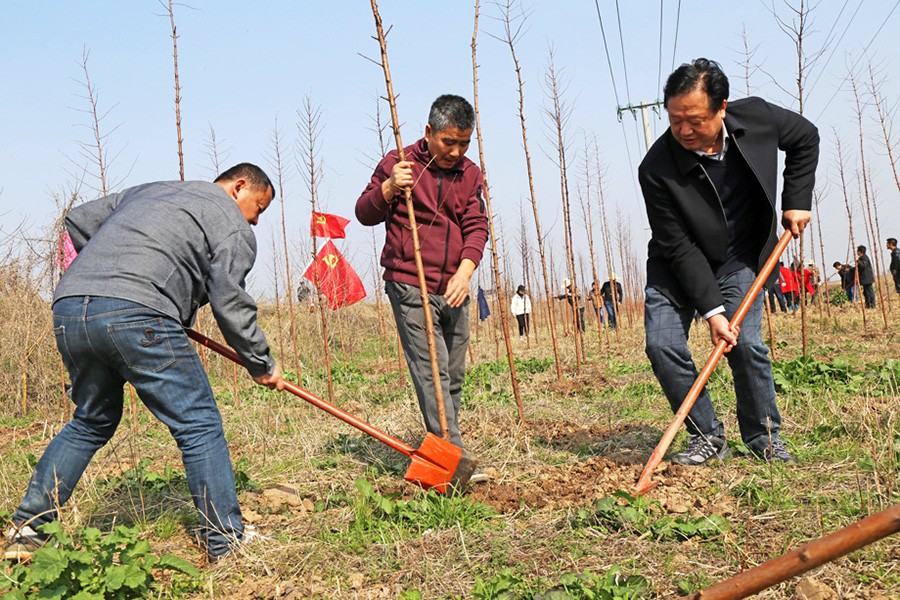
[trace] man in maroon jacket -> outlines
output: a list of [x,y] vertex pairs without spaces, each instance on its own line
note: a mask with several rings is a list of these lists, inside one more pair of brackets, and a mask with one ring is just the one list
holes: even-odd
[[386,287],[427,430],[437,435],[441,434],[436,402],[411,232],[404,190],[411,189],[432,316],[446,412],[452,443],[462,447],[458,418],[469,336],[469,280],[481,258],[489,234],[483,198],[483,179],[480,169],[464,155],[468,149],[474,124],[474,109],[464,98],[443,94],[432,103],[424,137],[404,150],[406,161],[400,161],[396,151],[390,152],[377,166],[368,185],[356,203],[356,216],[363,225],[385,224],[386,238],[381,257]]

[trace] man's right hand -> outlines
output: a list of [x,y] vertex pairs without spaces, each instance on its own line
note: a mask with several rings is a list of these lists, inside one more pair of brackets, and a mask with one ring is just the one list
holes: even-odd
[[725,353],[729,352],[737,343],[738,336],[740,332],[740,326],[735,326],[734,328],[730,327],[728,319],[722,313],[711,316],[707,321],[710,328],[710,332],[711,340],[714,346],[724,339],[726,343]]
[[283,378],[280,368],[276,363],[272,373],[259,376],[254,376],[253,379],[256,383],[267,387],[271,389],[275,389],[280,391],[284,389],[285,385],[285,381]]
[[409,161],[402,161],[395,164],[392,168],[391,176],[383,182],[381,187],[383,196],[386,201],[391,201],[397,193],[399,193],[406,188],[411,188],[414,183],[412,168],[413,163]]

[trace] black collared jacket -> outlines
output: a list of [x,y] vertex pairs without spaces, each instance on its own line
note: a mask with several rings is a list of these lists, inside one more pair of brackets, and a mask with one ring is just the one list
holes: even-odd
[[[713,274],[725,259],[728,239],[724,209],[696,154],[683,148],[667,130],[653,145],[640,165],[638,172],[652,234],[648,247],[647,285],[658,290],[679,306],[692,305],[702,314],[723,304],[724,299]],[[781,210],[810,210],[819,150],[819,135],[816,127],[801,115],[771,104],[759,98],[750,97],[727,104],[725,122],[730,138],[731,150],[739,151],[750,167],[760,194],[764,194],[767,227],[761,228],[757,239],[759,251],[757,269],[761,268],[776,243],[776,196],[779,149],[785,152]]]

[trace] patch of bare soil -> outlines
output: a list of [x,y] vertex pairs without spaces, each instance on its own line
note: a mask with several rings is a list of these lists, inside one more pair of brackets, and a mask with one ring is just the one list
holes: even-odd
[[[513,513],[524,508],[537,510],[592,506],[595,502],[618,491],[634,494],[637,481],[643,468],[644,451],[620,445],[604,455],[590,456],[573,464],[542,468],[540,472],[519,480],[497,479],[471,487],[467,493],[472,499],[491,506],[501,513]],[[657,469],[653,478],[656,485],[646,495],[658,500],[668,513],[717,514],[727,516],[735,512],[736,505],[732,496],[728,494],[717,495],[712,493],[708,468],[689,468],[663,462]],[[547,420],[532,423],[536,441],[563,450],[589,448],[643,433],[643,427],[626,424],[608,428],[595,425],[583,426],[569,422]]]

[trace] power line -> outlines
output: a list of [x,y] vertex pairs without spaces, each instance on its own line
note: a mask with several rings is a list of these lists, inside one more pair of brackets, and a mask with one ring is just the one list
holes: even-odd
[[618,28],[620,39],[620,45],[622,56],[623,68],[626,92],[627,97],[631,98],[628,81],[627,63],[625,53],[624,44],[624,40],[622,32],[621,19],[618,0],[615,1]]
[[[847,80],[850,76],[851,73],[855,72],[857,66],[860,60],[866,55],[869,48],[875,40],[890,19],[894,12],[900,4],[900,0],[896,1],[893,7],[865,47],[860,55],[854,63],[848,73],[841,82],[838,87],[840,88]],[[817,121],[822,115],[837,95],[838,94],[832,94],[822,111],[821,111],[816,119]]]
[[661,86],[661,72],[662,66],[663,44],[663,14],[664,0],[660,0],[660,17],[659,30],[658,73],[658,91]]
[[617,105],[620,104],[613,70],[604,29],[599,4],[599,0],[595,0],[595,4],[597,12],[605,52],[610,74],[612,84]]
[[680,22],[680,18],[681,0],[679,0],[677,7],[676,20],[675,33],[673,46],[672,63],[671,67],[670,72],[674,71],[674,66],[677,48],[678,35]]
[[[861,0],[857,6],[856,10],[850,18],[840,36],[834,44],[832,50],[817,77],[809,88],[807,93],[810,93],[825,71],[841,41],[848,30],[865,1],[866,0]],[[826,38],[826,44],[827,44],[833,30],[841,16],[849,0],[845,0],[844,6],[841,10]]]

